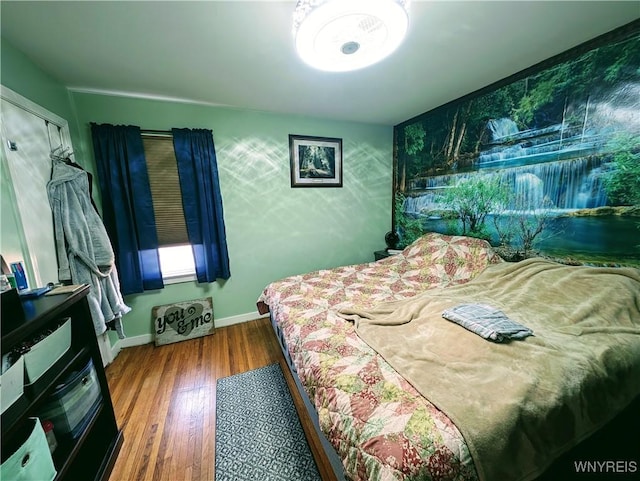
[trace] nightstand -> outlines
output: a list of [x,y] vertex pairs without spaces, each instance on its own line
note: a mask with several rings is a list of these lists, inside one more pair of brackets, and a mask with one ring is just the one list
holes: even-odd
[[383,259],[390,256],[391,254],[388,253],[387,250],[379,250],[374,252],[374,257],[376,261],[379,260]]

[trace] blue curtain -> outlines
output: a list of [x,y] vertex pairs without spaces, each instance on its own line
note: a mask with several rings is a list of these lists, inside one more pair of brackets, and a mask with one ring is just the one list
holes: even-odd
[[214,282],[217,278],[226,279],[230,278],[230,271],[223,214],[222,197],[220,191],[216,157],[212,131],[205,129],[172,129],[173,139],[181,187],[185,219],[189,241],[193,249],[198,282]]
[[103,220],[112,242],[116,258],[116,265],[120,278],[122,294],[138,293],[152,289],[159,289],[164,287],[160,268],[155,218],[140,128],[135,126],[119,126],[91,123],[91,131],[100,187],[102,192]]

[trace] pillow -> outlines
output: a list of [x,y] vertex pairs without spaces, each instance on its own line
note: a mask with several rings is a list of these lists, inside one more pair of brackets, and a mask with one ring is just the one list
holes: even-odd
[[431,232],[419,238],[403,250],[402,254],[413,268],[420,271],[420,275],[426,279],[437,279],[439,283],[463,283],[470,280],[481,272],[490,264],[498,263],[503,261],[486,240],[464,236],[454,236]]

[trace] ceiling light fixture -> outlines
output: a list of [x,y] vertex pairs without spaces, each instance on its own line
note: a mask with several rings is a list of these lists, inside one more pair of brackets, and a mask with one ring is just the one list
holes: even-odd
[[318,69],[337,72],[360,69],[376,63],[389,55],[400,45],[406,34],[408,26],[408,8],[409,0],[298,0],[294,14],[293,28],[296,48],[300,57],[308,64]]

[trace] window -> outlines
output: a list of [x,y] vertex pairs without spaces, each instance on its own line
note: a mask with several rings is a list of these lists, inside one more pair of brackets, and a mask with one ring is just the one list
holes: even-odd
[[191,245],[186,245],[163,247],[159,248],[160,265],[164,283],[171,283],[180,282],[188,280],[193,280],[195,275],[195,265]]
[[[210,283],[231,277],[213,133],[210,129],[173,129],[169,132],[145,131],[147,150],[150,161],[148,166],[141,129],[133,125],[92,124],[91,128],[95,159],[103,194],[106,228],[117,236],[116,252],[123,294],[141,293],[147,290],[163,288],[164,282],[157,248],[192,244],[197,283]],[[153,181],[154,197],[149,180],[149,170]],[[153,150],[162,146],[158,153]]]
[[160,266],[164,283],[182,282],[195,279],[195,266],[192,249],[189,243],[184,216],[177,163],[174,151],[172,135],[151,135],[143,133],[142,138],[144,147],[159,244]]

